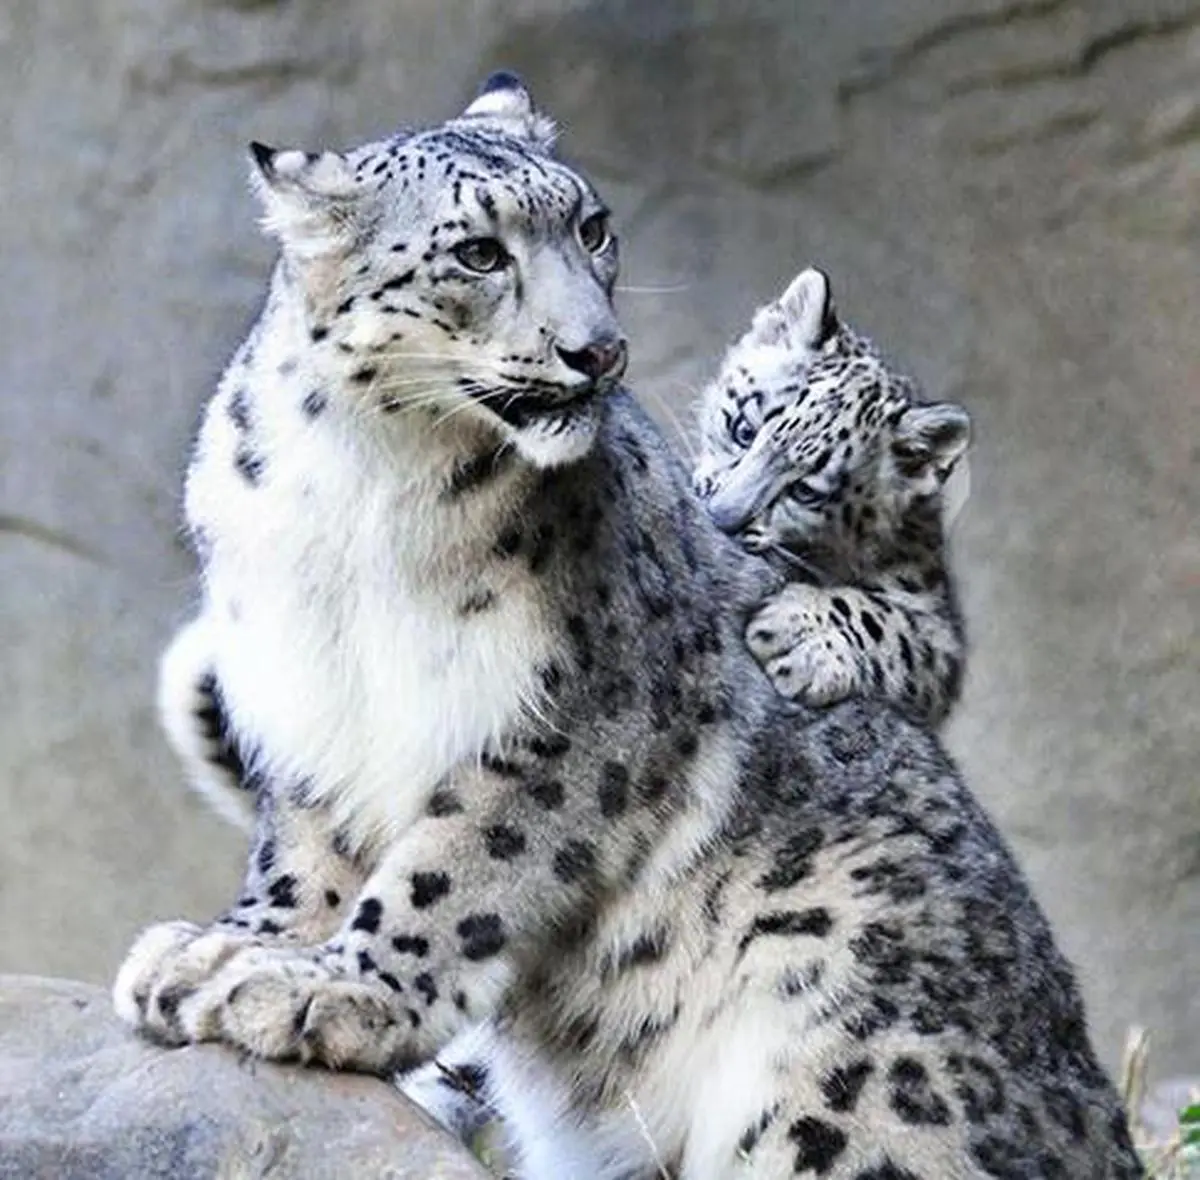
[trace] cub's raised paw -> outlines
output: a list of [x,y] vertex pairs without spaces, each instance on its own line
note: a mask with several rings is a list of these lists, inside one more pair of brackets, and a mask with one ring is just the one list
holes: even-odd
[[763,605],[754,616],[747,627],[746,642],[752,654],[762,664],[791,651],[800,641],[821,627],[821,618],[819,605],[821,592],[802,585],[789,585]]
[[790,700],[798,700],[813,706],[829,705],[846,698],[854,693],[855,687],[852,671],[818,639],[801,639],[794,647],[766,663],[765,671],[777,692]]
[[834,703],[854,693],[857,687],[857,667],[855,651],[848,637],[837,624],[825,590],[793,583],[766,603],[751,620],[746,633],[746,642],[751,652],[763,667],[777,692],[788,698],[816,706]]

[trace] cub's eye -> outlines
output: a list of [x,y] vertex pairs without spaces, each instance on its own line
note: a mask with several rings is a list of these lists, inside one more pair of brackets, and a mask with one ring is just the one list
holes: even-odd
[[757,429],[745,416],[737,418],[732,429],[732,436],[735,443],[740,447],[747,448],[752,445],[757,433]]
[[581,222],[578,229],[579,240],[584,249],[593,254],[601,252],[608,244],[611,236],[608,221],[608,214],[597,212],[588,217]]
[[818,508],[824,505],[829,499],[829,494],[803,481],[799,481],[788,488],[786,494],[787,498],[806,508]]
[[454,247],[452,252],[458,261],[467,269],[480,273],[491,273],[501,268],[508,262],[508,255],[502,244],[496,238],[479,238],[466,241]]

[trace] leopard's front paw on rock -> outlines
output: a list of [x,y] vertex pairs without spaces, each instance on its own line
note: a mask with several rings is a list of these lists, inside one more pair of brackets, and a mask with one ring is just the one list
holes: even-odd
[[[371,981],[343,977],[337,969],[319,960],[272,950],[251,955],[226,969],[213,982],[213,994],[189,996],[184,1005],[201,1021],[215,1017],[222,1029],[221,1038],[259,1057],[319,1064],[334,1069],[389,1075],[416,1063],[413,1036],[421,1017],[381,985]],[[205,1004],[212,1013],[194,1011]]]
[[204,928],[188,921],[170,921],[149,927],[141,933],[126,956],[113,987],[113,1001],[117,1014],[130,1025],[165,1043],[180,1044],[201,1038],[182,1026],[178,1018],[182,1001],[219,971],[239,951],[252,944],[252,938],[242,933],[218,928]]

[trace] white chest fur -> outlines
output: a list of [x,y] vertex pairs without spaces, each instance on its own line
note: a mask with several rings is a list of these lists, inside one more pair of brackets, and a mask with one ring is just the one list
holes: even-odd
[[[488,516],[503,512],[504,485],[475,494],[486,501],[448,509],[444,495],[447,454],[402,434],[366,442],[331,424],[277,424],[266,444],[267,469],[256,487],[229,470],[228,426],[219,413],[211,413],[188,484],[188,516],[214,540],[205,588],[219,677],[237,727],[261,743],[268,769],[306,782],[332,805],[335,818],[365,842],[387,841],[414,819],[440,780],[454,767],[500,740],[523,709],[536,700],[539,667],[553,654],[535,583],[518,563],[487,561]],[[495,604],[484,613],[463,612],[464,600],[483,591],[495,594]]]

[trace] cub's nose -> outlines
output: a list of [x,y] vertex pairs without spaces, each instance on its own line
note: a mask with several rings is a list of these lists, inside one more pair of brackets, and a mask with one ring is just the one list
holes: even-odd
[[606,334],[598,337],[583,347],[575,350],[555,346],[559,357],[568,367],[594,381],[611,376],[619,376],[624,367],[627,356],[627,344],[624,338],[616,335]]

